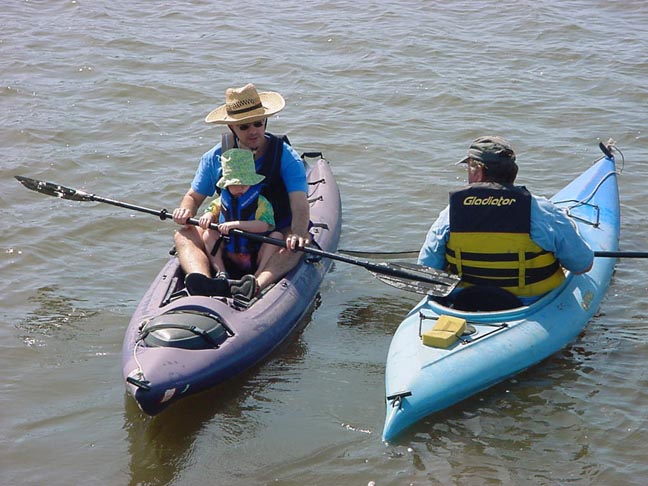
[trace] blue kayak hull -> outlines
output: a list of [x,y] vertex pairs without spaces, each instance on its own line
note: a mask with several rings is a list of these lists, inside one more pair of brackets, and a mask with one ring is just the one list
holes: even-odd
[[[568,274],[564,283],[532,305],[500,312],[464,312],[449,308],[427,297],[417,304],[399,326],[391,342],[386,363],[386,415],[382,439],[389,441],[422,418],[455,404],[538,363],[563,348],[575,339],[597,310],[608,288],[614,270],[615,258],[595,258],[593,269],[582,275]],[[613,158],[606,157],[601,159],[552,198],[555,203],[569,211],[581,234],[594,250],[613,251],[618,249],[620,217],[617,177]],[[464,318],[475,331],[445,349],[423,345],[420,335],[434,325],[438,317],[443,315]]]
[[[314,259],[307,256],[299,265],[246,308],[231,299],[187,295],[183,291],[184,277],[176,257],[171,258],[159,273],[140,302],[127,328],[122,349],[122,368],[127,390],[134,398],[141,410],[150,415],[156,415],[176,401],[234,378],[260,362],[297,330],[301,319],[311,310],[322,281],[332,262],[328,259]],[[327,160],[319,159],[308,171],[310,209],[311,213],[313,244],[327,251],[335,251],[339,240],[341,225],[341,205],[339,191]],[[191,342],[194,349],[185,349],[183,344],[155,344],[178,332],[190,335],[174,342]],[[211,321],[216,328],[228,332],[212,333],[214,337],[199,334]],[[143,336],[142,327],[155,322],[173,322],[156,326],[163,327]],[[174,327],[195,328],[191,331],[174,329]]]

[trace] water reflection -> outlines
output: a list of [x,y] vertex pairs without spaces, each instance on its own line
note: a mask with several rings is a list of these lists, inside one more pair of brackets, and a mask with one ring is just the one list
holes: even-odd
[[128,436],[130,457],[130,485],[164,485],[172,483],[183,471],[197,460],[195,442],[200,435],[214,435],[213,447],[233,447],[256,436],[260,428],[264,427],[268,419],[264,415],[272,412],[273,407],[281,407],[283,385],[297,379],[297,372],[308,350],[299,333],[311,322],[313,312],[319,305],[319,296],[309,312],[301,321],[296,333],[266,360],[251,370],[228,382],[198,394],[186,397],[152,418],[140,411],[131,396],[125,395],[124,426]]
[[241,421],[243,405],[250,395],[250,390],[241,386],[245,379],[238,380],[195,396],[189,397],[177,403],[157,416],[149,417],[140,411],[131,396],[125,396],[124,428],[127,432],[129,441],[130,463],[130,485],[162,485],[171,483],[191,461],[194,441],[199,432],[205,429],[211,421],[217,421],[221,427],[222,433],[219,439],[231,443],[247,429],[253,429],[257,424],[251,420]]
[[38,306],[33,310],[27,313],[25,317],[16,324],[16,328],[26,333],[20,336],[24,343],[30,346],[39,345],[44,345],[43,337],[55,336],[60,340],[66,340],[75,339],[77,330],[82,327],[83,322],[97,315],[97,311],[82,307],[83,300],[59,295],[59,286],[43,287],[36,290],[35,295],[29,298],[29,302]]
[[402,292],[396,292],[394,297],[390,296],[371,297],[363,296],[348,302],[338,317],[338,325],[343,327],[348,326],[362,332],[376,334],[378,331],[392,335],[395,330],[404,317],[418,300],[416,296]]

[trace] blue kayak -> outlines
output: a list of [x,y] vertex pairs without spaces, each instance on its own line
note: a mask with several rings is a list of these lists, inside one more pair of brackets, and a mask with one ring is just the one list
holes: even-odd
[[[313,306],[321,283],[333,260],[314,258],[307,255],[300,264],[277,283],[263,291],[259,297],[249,302],[223,297],[189,296],[184,288],[184,275],[176,257],[172,257],[159,273],[140,302],[131,319],[124,338],[122,353],[122,368],[127,390],[134,398],[141,410],[150,415],[156,415],[176,401],[231,379],[259,363],[298,329],[300,321]],[[308,169],[309,195],[311,222],[312,246],[328,251],[336,251],[341,229],[341,205],[339,191],[327,160],[321,158]]]
[[[455,404],[538,363],[564,347],[575,339],[597,310],[609,286],[616,260],[612,258],[595,258],[593,268],[584,275],[567,274],[563,284],[529,306],[494,312],[464,312],[445,306],[440,300],[427,296],[414,307],[399,326],[391,342],[386,363],[386,415],[382,440],[389,441],[422,418]],[[581,234],[594,251],[618,251],[620,216],[617,176],[614,157],[609,152],[554,196],[551,201],[568,211]],[[439,324],[457,332],[455,340],[439,338]]]

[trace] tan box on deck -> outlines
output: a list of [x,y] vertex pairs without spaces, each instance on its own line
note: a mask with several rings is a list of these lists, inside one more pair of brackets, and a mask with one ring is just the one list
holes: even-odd
[[466,328],[466,320],[461,318],[443,315],[441,315],[433,327],[421,335],[422,341],[424,345],[442,348],[447,348],[455,342],[457,341],[458,337],[462,335]]
[[447,348],[451,345],[457,340],[457,336],[453,332],[447,331],[437,331],[431,329],[422,334],[422,341],[424,345],[429,346],[441,348]]

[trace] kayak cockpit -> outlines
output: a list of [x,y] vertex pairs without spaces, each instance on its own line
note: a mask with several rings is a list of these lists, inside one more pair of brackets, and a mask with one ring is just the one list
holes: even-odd
[[464,289],[457,293],[452,304],[455,309],[467,312],[487,312],[507,310],[524,306],[522,301],[514,294],[502,288],[493,286],[472,286]]
[[532,302],[524,302],[512,293],[498,287],[474,286],[456,290],[446,297],[437,297],[429,295],[426,302],[435,312],[442,313],[448,312],[460,314],[477,314],[494,315],[524,312],[530,308],[542,307],[550,302],[568,286],[575,275],[571,272],[564,270],[565,279],[559,286],[543,295]]
[[[172,269],[172,273],[167,274],[163,280],[162,285],[166,285],[163,298],[161,300],[160,307],[164,307],[181,299],[191,296],[185,285],[185,275],[180,266],[178,265]],[[220,300],[227,303],[230,307],[236,310],[245,310],[251,307],[259,298],[262,295],[260,294],[251,298],[247,298],[242,295],[230,296],[214,295],[209,298]],[[272,288],[274,284],[262,290],[264,294]]]

